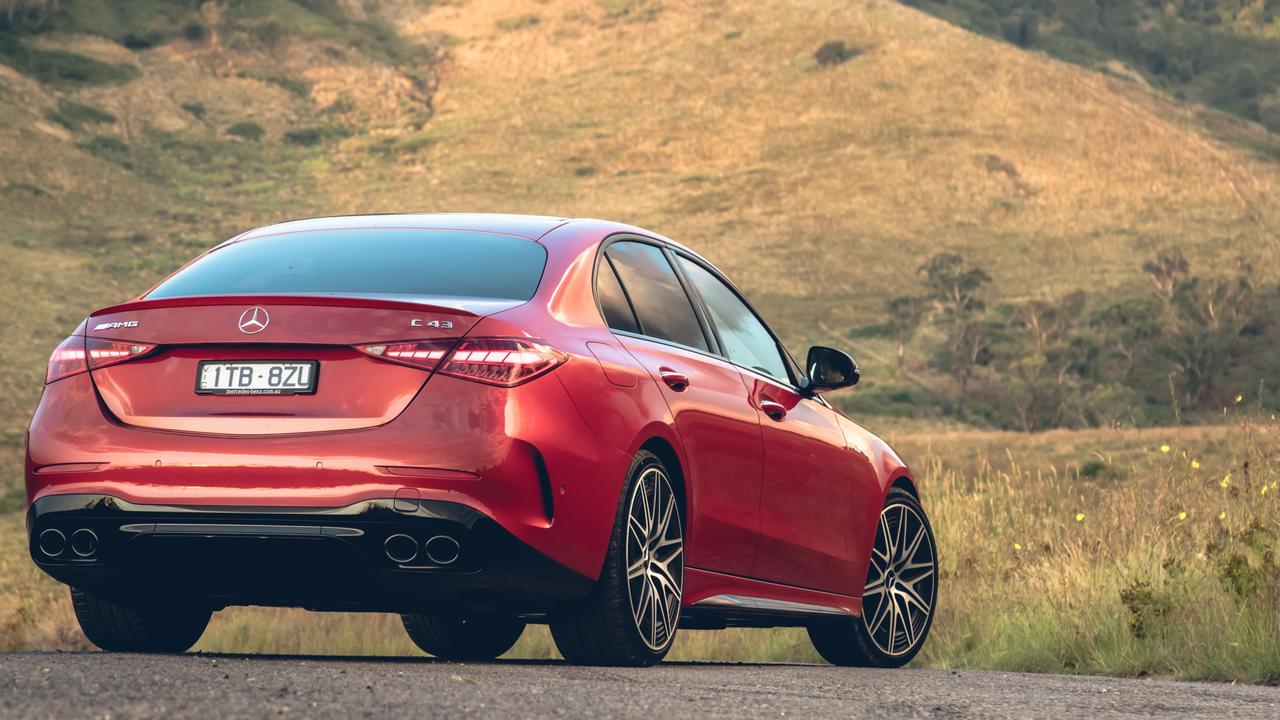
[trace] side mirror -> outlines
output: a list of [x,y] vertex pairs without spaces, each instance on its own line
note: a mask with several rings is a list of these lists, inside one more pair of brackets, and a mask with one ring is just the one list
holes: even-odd
[[860,372],[857,364],[850,355],[842,351],[822,346],[814,346],[808,350],[806,368],[808,376],[805,389],[814,394],[856,385],[860,378]]

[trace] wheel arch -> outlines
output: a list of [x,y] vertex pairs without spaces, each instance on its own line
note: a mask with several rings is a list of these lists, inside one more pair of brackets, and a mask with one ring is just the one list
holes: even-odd
[[638,450],[644,450],[652,453],[658,457],[671,475],[672,484],[676,494],[677,504],[685,525],[684,531],[687,538],[689,519],[687,479],[681,455],[670,441],[664,437],[655,435],[641,443]]
[[917,485],[914,479],[908,475],[899,471],[896,478],[892,480],[886,490],[886,494],[894,489],[899,489],[909,494],[918,501],[921,499]]

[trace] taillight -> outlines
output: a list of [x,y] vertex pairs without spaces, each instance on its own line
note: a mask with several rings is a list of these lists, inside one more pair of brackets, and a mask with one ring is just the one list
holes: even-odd
[[117,341],[79,336],[71,336],[58,345],[51,356],[46,375],[46,384],[92,369],[100,368],[141,357],[155,350],[156,346],[151,344]]
[[356,346],[358,350],[377,358],[425,369],[435,369],[443,374],[505,387],[515,386],[549,371],[568,359],[565,354],[545,344],[522,338],[488,338],[463,341],[450,351],[453,341],[431,341],[366,345]]
[[46,376],[46,384],[87,370],[85,355],[85,337],[73,335],[62,341],[54,350],[49,359]]
[[509,387],[519,384],[549,371],[566,360],[566,355],[547,345],[524,339],[478,339],[463,341],[449,356],[440,369],[442,373],[491,384]]
[[429,341],[361,345],[355,346],[357,350],[380,359],[429,370],[434,370],[455,344],[457,340],[433,340]]

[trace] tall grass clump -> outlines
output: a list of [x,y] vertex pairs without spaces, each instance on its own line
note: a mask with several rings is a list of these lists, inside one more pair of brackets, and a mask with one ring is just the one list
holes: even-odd
[[962,475],[935,457],[924,470],[927,505],[938,537],[943,583],[935,632],[925,649],[924,661],[930,665],[1027,671],[1096,673],[1265,682],[1280,680],[1280,568],[1276,556],[1280,526],[1280,476],[1277,472],[1280,430],[1272,419],[1241,419],[1213,448],[1162,441],[1103,480],[1021,466],[1010,457],[1006,467],[986,463],[979,471]]

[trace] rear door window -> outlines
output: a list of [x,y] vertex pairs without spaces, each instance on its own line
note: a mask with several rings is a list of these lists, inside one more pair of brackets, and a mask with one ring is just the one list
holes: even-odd
[[604,257],[598,265],[596,282],[597,296],[604,319],[611,329],[639,334],[641,331],[629,301],[608,258]]
[[655,246],[637,242],[624,241],[611,244],[604,254],[612,263],[634,309],[642,334],[670,342],[709,352],[710,346],[688,296],[663,252]]

